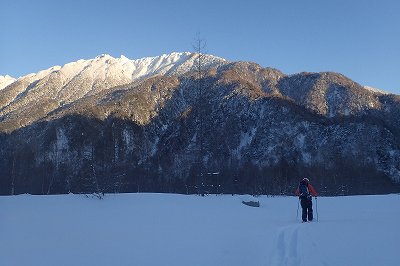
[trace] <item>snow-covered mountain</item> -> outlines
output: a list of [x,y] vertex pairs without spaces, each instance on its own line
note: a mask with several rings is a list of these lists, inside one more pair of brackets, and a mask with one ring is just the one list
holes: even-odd
[[364,86],[365,89],[370,90],[374,92],[385,94],[389,94],[389,93],[383,90],[376,88],[368,86]]
[[[201,184],[211,190],[245,193],[291,193],[300,175],[317,176],[318,186],[327,194],[378,193],[399,191],[400,171],[400,96],[372,91],[338,73],[327,72],[287,75],[278,70],[249,62],[229,62],[216,56],[206,55],[202,58],[202,79],[196,71],[197,54],[185,53],[173,53],[168,55],[132,60],[104,55],[88,60],[81,60],[22,77],[0,91],[0,158],[0,193],[55,193],[100,191],[168,191],[198,193]],[[217,178],[211,175],[204,179],[204,172],[219,173]]]
[[[96,94],[114,87],[130,83],[148,77],[159,75],[181,75],[193,70],[197,55],[193,53],[185,52],[187,53],[174,53],[153,57],[148,57],[135,60],[131,60],[123,56],[116,58],[106,54],[101,55],[89,60],[79,60],[62,66],[55,66],[37,73],[24,76],[14,81],[6,76],[4,82],[0,84],[9,85],[1,94],[0,101],[0,117],[9,116],[19,116],[35,110],[40,106],[43,112],[34,118],[27,120],[28,124],[46,115],[57,108],[65,104],[69,104],[85,97]],[[202,60],[204,69],[217,66],[226,63],[225,59],[210,55],[203,55]]]
[[0,76],[0,90],[6,87],[10,84],[14,82],[16,79],[8,75],[4,76]]

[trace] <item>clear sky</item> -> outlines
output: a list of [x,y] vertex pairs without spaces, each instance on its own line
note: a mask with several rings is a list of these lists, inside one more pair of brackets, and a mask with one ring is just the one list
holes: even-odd
[[400,0],[253,0],[230,1],[206,0],[201,1],[107,0],[61,0],[0,0],[0,75],[7,74],[16,77],[80,59],[89,59],[104,53],[117,57],[122,54],[132,59],[159,55],[176,51],[192,51],[192,45],[197,32],[207,41],[207,52],[234,61],[239,60],[256,62],[265,67],[270,66],[289,74],[305,71],[315,72],[328,71],[339,72],[361,84],[379,88],[400,95]]

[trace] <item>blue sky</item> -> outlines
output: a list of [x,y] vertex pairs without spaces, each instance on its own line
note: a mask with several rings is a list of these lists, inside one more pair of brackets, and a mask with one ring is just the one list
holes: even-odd
[[394,0],[330,0],[234,1],[205,0],[201,1],[152,1],[128,1],[114,0],[110,1],[72,0],[65,1],[29,0],[2,0],[0,6],[0,75],[8,74],[16,77],[80,59],[88,59],[104,53],[117,57],[122,54],[132,59],[163,54],[175,51],[191,51],[193,41],[198,31],[207,42],[207,52],[234,61],[239,60],[256,62],[265,67],[270,66],[289,74],[305,71],[315,72],[326,71],[339,72],[361,84],[376,87],[400,95],[400,14],[400,1]]

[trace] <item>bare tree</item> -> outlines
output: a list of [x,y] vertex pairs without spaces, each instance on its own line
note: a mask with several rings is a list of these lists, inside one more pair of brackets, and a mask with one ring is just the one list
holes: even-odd
[[200,33],[197,33],[193,46],[193,49],[196,57],[195,64],[197,83],[197,97],[196,102],[198,114],[198,118],[197,123],[199,131],[198,138],[199,146],[197,167],[198,171],[199,179],[196,183],[201,182],[196,186],[200,189],[199,194],[204,195],[204,168],[203,164],[204,160],[204,107],[205,107],[204,103],[205,101],[204,96],[205,88],[204,84],[205,68],[205,64],[204,60],[205,56],[205,50],[207,45],[205,40],[200,37]]
[[[201,37],[199,33],[197,33],[194,44],[193,45],[193,50],[195,51],[196,55],[196,70],[198,79],[202,79],[204,76],[204,63],[205,53],[207,45],[206,41],[202,38]],[[202,89],[201,85],[203,84],[199,84],[199,92],[201,97],[202,91]]]
[[94,154],[95,150],[94,149],[94,145],[92,141],[91,143],[91,166],[92,170],[93,178],[94,183],[96,192],[95,194],[99,196],[97,197],[100,197],[100,194],[104,194],[104,193],[100,191],[97,175],[95,169],[95,159]]
[[12,176],[11,191],[11,195],[14,195],[15,193],[15,165],[16,157],[15,152],[14,150],[13,156],[12,171]]

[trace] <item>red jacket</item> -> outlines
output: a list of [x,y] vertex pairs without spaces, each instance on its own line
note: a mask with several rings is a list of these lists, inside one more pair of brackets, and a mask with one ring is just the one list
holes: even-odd
[[[316,191],[313,187],[312,185],[308,184],[308,189],[311,195],[315,197],[318,195]],[[298,196],[300,196],[300,194],[299,187],[297,187],[295,194]]]

